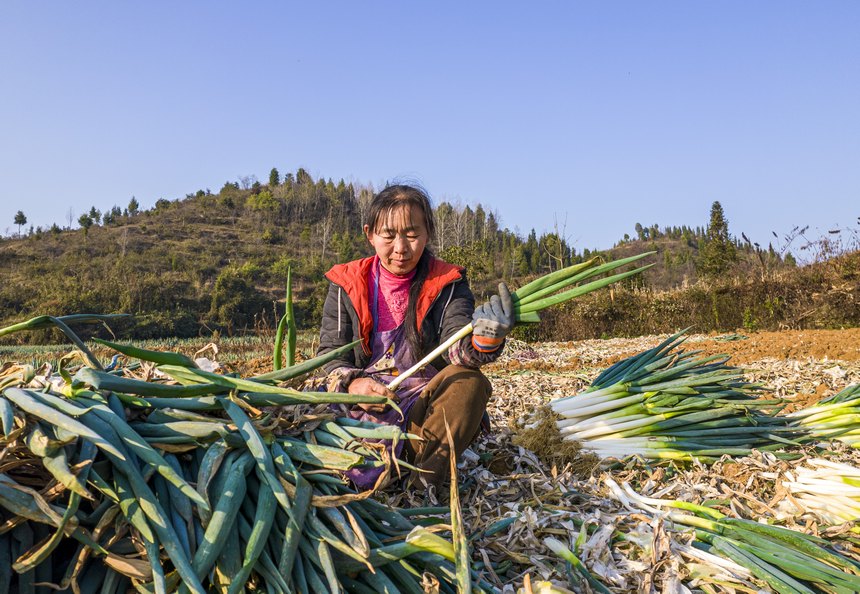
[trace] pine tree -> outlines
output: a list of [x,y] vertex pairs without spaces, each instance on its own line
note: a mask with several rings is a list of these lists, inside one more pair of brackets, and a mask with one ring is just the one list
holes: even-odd
[[127,209],[129,216],[134,216],[138,213],[139,209],[139,203],[133,195],[129,203]]
[[20,236],[21,232],[21,227],[27,223],[27,218],[23,212],[23,211],[19,210],[15,215],[14,220],[14,224],[18,225],[19,231],[18,235]]
[[280,175],[277,168],[273,168],[270,172],[269,179],[269,186],[271,187],[280,186]]
[[728,271],[737,258],[735,246],[730,237],[728,229],[728,223],[725,217],[723,209],[719,202],[715,201],[712,205],[709,225],[706,232],[704,244],[701,251],[699,265],[700,272],[705,276],[716,277]]

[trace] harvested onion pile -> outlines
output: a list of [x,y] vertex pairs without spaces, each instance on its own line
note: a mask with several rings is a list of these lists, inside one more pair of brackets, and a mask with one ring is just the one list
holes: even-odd
[[[124,592],[132,588],[142,592],[242,592],[246,588],[271,592],[422,591],[422,582],[449,590],[464,584],[478,590],[494,590],[472,573],[461,552],[465,536],[454,531],[456,546],[438,534],[452,529],[431,518],[419,522],[349,487],[342,472],[360,466],[382,466],[389,475],[398,463],[363,438],[406,439],[396,427],[372,425],[335,417],[329,403],[389,402],[383,397],[301,392],[279,386],[277,381],[312,370],[323,362],[323,358],[250,379],[202,371],[186,356],[106,343],[140,362],[106,372],[80,340],[76,341],[86,362],[73,377],[66,368],[38,375],[30,365],[5,366],[0,379],[0,592],[29,592],[37,582],[82,592]],[[71,331],[61,318],[43,317],[19,330],[59,320],[68,336]]]
[[698,351],[675,351],[684,340],[683,331],[670,337],[659,345],[616,363],[602,372],[585,392],[552,401],[549,405],[560,418],[557,425],[564,438],[581,442],[583,447],[605,458],[638,455],[646,458],[711,461],[725,454],[746,456],[753,449],[777,449],[804,435],[805,430],[791,427],[788,419],[774,415],[782,401],[757,398],[761,387],[743,380],[744,371],[726,364],[729,357],[724,355],[697,358]]

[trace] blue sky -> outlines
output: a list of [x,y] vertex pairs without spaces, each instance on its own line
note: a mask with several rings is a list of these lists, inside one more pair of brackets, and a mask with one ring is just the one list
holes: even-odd
[[851,1],[667,2],[333,2],[321,3],[239,2],[5,2],[0,10],[0,232],[15,233],[14,213],[21,208],[32,225],[67,224],[67,214],[126,205],[133,194],[144,207],[253,174],[265,182],[273,165],[283,173],[303,167],[315,176],[380,185],[391,178],[418,178],[435,198],[495,209],[503,225],[525,234],[559,227],[577,249],[609,247],[637,224],[705,226],[713,200],[722,202],[732,233],[765,243],[801,224],[821,233],[837,226],[857,226],[860,198],[860,3]]

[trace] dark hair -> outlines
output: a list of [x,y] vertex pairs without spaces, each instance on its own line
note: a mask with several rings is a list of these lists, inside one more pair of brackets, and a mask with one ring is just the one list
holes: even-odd
[[[371,231],[375,231],[391,212],[397,208],[415,206],[422,212],[426,229],[431,241],[435,238],[435,219],[429,196],[425,190],[416,184],[396,184],[388,186],[375,195],[369,206],[366,223]],[[417,305],[418,297],[429,272],[430,262],[433,256],[426,246],[424,252],[419,260],[409,293],[409,303],[404,321],[407,341],[414,358],[419,359],[423,353],[423,338],[417,323]]]
[[435,236],[435,219],[429,196],[425,190],[419,186],[415,185],[398,184],[388,186],[375,195],[369,206],[366,223],[371,231],[375,231],[391,211],[403,206],[415,206],[420,209],[424,217],[425,226],[432,241]]

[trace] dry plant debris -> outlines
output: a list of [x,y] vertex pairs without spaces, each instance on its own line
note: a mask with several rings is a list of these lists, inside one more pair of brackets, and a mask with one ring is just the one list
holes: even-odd
[[[813,515],[800,513],[781,484],[783,473],[804,463],[805,457],[787,462],[758,451],[746,458],[725,458],[712,465],[645,462],[631,459],[608,467],[590,466],[582,461],[548,463],[515,439],[517,429],[531,413],[553,399],[583,390],[603,368],[622,358],[658,344],[665,336],[635,338],[531,344],[510,340],[504,356],[485,370],[495,389],[489,409],[493,425],[493,434],[482,436],[466,455],[460,470],[464,521],[473,546],[473,559],[488,582],[494,583],[505,592],[524,591],[527,582],[535,592],[548,581],[560,590],[590,591],[588,585],[570,580],[565,564],[542,543],[546,537],[555,537],[573,549],[591,573],[613,592],[758,592],[758,587],[735,568],[715,567],[713,559],[704,560],[687,546],[688,535],[667,531],[663,522],[622,509],[608,494],[600,477],[605,473],[649,496],[715,503],[723,513],[751,519],[764,519],[834,540],[844,553],[860,561],[860,548],[849,525],[824,528]],[[843,361],[805,356],[794,346],[799,358],[784,358],[780,345],[775,343],[770,351],[757,347],[760,358],[743,360],[747,381],[763,383],[773,395],[793,401],[795,406],[808,404],[860,381],[860,342],[839,351],[851,355]],[[692,335],[685,346],[711,353],[725,352],[725,343],[708,336]],[[860,466],[859,451],[836,444],[831,455],[834,460]],[[756,345],[749,340],[731,341],[735,355],[745,345]],[[798,337],[786,332],[785,341],[795,344]],[[724,586],[712,585],[717,578],[726,579]]]

